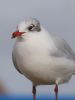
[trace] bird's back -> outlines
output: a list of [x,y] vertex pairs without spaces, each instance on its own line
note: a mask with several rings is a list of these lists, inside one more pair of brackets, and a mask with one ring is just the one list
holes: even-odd
[[[74,73],[75,75],[75,54],[69,45],[64,39],[53,34],[51,34],[51,38],[52,38],[56,48],[58,49],[54,50],[55,52],[52,53],[51,56],[56,57],[58,59],[65,58],[63,59],[69,60],[70,63],[70,61],[74,63],[73,64],[71,67],[69,67],[69,64],[68,67],[65,68],[71,68],[70,69],[73,75]],[[65,62],[64,61],[64,63],[65,63]],[[72,64],[72,63],[71,62],[71,64]]]

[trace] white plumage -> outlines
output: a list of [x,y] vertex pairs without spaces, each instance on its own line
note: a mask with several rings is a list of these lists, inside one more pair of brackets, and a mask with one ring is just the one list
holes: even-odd
[[13,50],[12,55],[13,62],[17,70],[24,75],[30,80],[31,80],[34,85],[50,84],[56,84],[68,82],[72,75],[73,74],[75,73],[75,55],[71,48],[70,47],[66,42],[66,41],[62,39],[57,36],[55,36],[52,34],[48,32],[39,24],[40,29],[39,31],[35,30],[33,30],[29,31],[28,28],[29,25],[34,24],[36,27],[38,21],[34,19],[31,20],[26,22],[25,21],[20,24],[19,24],[18,28],[19,32],[25,32],[25,34],[21,34],[23,35],[17,37],[16,40]]

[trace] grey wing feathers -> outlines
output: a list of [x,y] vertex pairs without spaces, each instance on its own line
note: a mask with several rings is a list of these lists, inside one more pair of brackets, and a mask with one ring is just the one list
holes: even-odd
[[13,54],[12,52],[12,57],[13,63],[16,69],[17,71],[18,69],[18,72],[22,74],[22,72],[20,71],[16,62],[16,59],[14,55]]
[[68,58],[69,59],[71,59],[75,61],[75,54],[72,50],[71,48],[65,40],[61,38],[57,37],[53,37],[55,42],[55,44],[58,50],[59,50],[58,54],[60,51],[60,54]]

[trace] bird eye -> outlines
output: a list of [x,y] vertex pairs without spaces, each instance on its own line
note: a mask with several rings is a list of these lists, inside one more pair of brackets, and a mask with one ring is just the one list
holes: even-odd
[[30,30],[31,31],[34,26],[32,23],[28,28],[28,30]]

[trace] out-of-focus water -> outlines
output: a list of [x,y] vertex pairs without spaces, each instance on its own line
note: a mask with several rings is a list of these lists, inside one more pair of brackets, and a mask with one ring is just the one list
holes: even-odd
[[[0,100],[33,100],[32,96],[13,96],[1,95],[0,98]],[[55,97],[53,96],[50,97],[46,96],[37,96],[36,100],[55,100]],[[58,100],[75,100],[75,96],[59,96]]]

